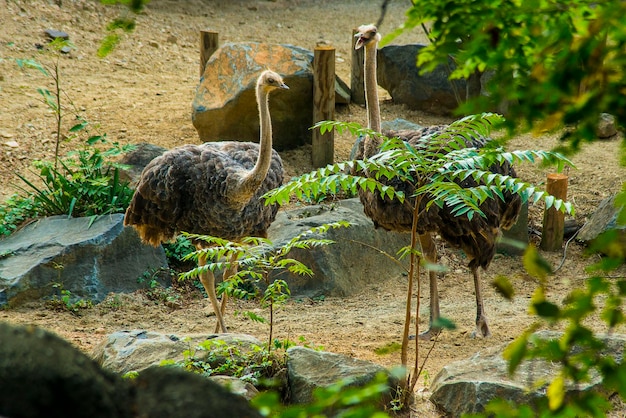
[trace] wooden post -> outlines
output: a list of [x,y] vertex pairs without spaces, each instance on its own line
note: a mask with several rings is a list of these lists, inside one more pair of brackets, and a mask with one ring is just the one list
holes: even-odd
[[[562,248],[564,233],[564,218],[566,214],[552,207],[544,211],[543,226],[540,248],[546,251],[558,251]],[[567,194],[568,176],[561,174],[554,174],[548,174],[546,189],[547,193],[558,199],[566,200]]]
[[[335,96],[335,48],[328,46],[317,46],[314,51],[313,71],[314,75],[313,84],[313,96],[314,100],[313,109],[313,124],[325,120],[334,120]],[[312,162],[314,167],[319,168],[334,162],[334,131],[327,132],[322,135],[319,129],[314,129],[312,137]]]
[[212,54],[218,49],[219,45],[219,39],[218,32],[205,30],[200,30],[200,77],[202,77],[204,73],[205,66]]
[[353,29],[352,34],[352,39],[351,46],[352,44],[351,67],[351,101],[360,105],[365,105],[364,72],[364,47],[357,50],[354,48],[357,39],[354,35],[359,31],[357,29]]

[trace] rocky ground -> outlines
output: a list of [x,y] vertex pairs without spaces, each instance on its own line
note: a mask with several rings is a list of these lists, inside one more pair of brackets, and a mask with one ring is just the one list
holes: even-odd
[[[55,118],[41,99],[37,88],[53,89],[52,80],[35,70],[19,69],[14,59],[34,59],[50,67],[58,63],[65,104],[92,123],[90,132],[107,133],[109,139],[123,144],[148,142],[167,147],[199,142],[191,121],[191,104],[199,73],[199,30],[208,29],[219,31],[220,42],[249,41],[288,43],[310,49],[320,42],[336,46],[337,72],[349,84],[351,32],[358,24],[375,22],[380,12],[375,5],[355,0],[201,1],[153,0],[137,20],[136,31],[124,35],[118,48],[105,58],[98,58],[95,51],[106,32],[105,25],[124,10],[87,0],[43,1],[0,0],[0,21],[4,22],[0,38],[0,199],[16,192],[17,172],[27,174],[32,160],[49,158],[54,154]],[[375,354],[379,349],[401,340],[406,284],[405,277],[381,277],[379,283],[359,289],[353,296],[343,298],[293,299],[277,314],[276,337],[304,341],[310,345],[391,366],[399,363],[399,353]],[[506,301],[486,284],[484,295],[493,337],[473,340],[468,337],[473,328],[474,306],[473,285],[462,254],[440,245],[443,263],[450,269],[440,282],[442,313],[457,324],[457,330],[444,333],[436,343],[419,343],[421,359],[433,344],[419,388],[426,393],[430,382],[444,364],[471,356],[476,351],[513,340],[532,319],[527,315],[527,304],[536,284],[524,271],[521,259],[497,256],[484,278],[485,284],[501,273],[512,278],[516,294],[514,301]],[[54,310],[39,302],[0,312],[0,320],[42,326],[59,334],[87,353],[111,331],[140,328],[177,333],[211,331],[215,325],[206,301],[194,292],[186,293],[178,309],[139,295],[111,295],[105,302],[78,315]],[[568,198],[576,208],[575,222],[583,224],[603,199],[617,192],[626,178],[626,170],[619,166],[620,139],[613,139],[587,145],[573,159],[577,167],[569,170]],[[584,255],[584,247],[572,240],[566,251],[542,254],[558,269],[549,280],[549,298],[560,302],[571,289],[584,283],[586,266],[597,258]],[[246,309],[263,313],[255,302],[238,302],[230,307],[227,318],[232,330],[265,338],[268,329],[235,313]],[[449,118],[416,112],[394,104],[383,91],[382,120],[400,117],[425,125],[448,122]],[[50,28],[67,32],[76,49],[58,59],[39,47],[48,43],[43,31]],[[554,136],[538,134],[514,137],[507,146],[511,149],[550,149],[559,143]],[[310,146],[282,153],[289,176],[310,171]],[[380,32],[387,33],[403,21],[406,2],[391,2]],[[337,119],[365,124],[365,110],[356,104],[337,108]],[[542,185],[549,169],[524,165],[517,170],[523,179]],[[336,160],[347,160],[354,138],[339,135],[336,139]],[[541,231],[542,207],[531,205],[529,226],[532,231]],[[398,39],[397,43],[423,41],[422,33],[414,32]],[[77,139],[62,143],[63,153],[82,145]],[[427,320],[427,297],[422,300],[422,320]],[[433,415],[426,401],[415,407]],[[73,124],[68,111],[63,134]]]

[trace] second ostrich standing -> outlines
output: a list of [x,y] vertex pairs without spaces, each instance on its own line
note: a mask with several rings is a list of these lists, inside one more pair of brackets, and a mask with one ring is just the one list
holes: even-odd
[[[508,229],[515,224],[521,207],[521,199],[518,195],[503,191],[504,201],[500,199],[488,199],[479,207],[486,217],[474,216],[471,220],[466,216],[454,216],[450,207],[433,205],[427,211],[428,196],[424,196],[421,200],[417,230],[424,255],[432,264],[437,262],[436,248],[431,235],[436,232],[448,243],[454,247],[462,249],[469,259],[469,266],[473,276],[477,309],[476,314],[476,331],[472,334],[486,337],[490,335],[482,297],[479,268],[486,269],[495,255],[496,241],[502,229]],[[403,204],[397,200],[383,198],[378,194],[360,190],[359,194],[366,215],[372,219],[376,228],[381,227],[387,230],[403,232],[411,231],[415,198],[406,198]],[[381,132],[380,110],[377,89],[376,66],[377,45],[381,38],[375,25],[361,25],[356,36],[355,49],[365,47],[364,74],[366,102],[368,114],[368,127],[377,132]],[[429,274],[430,290],[430,329],[420,336],[427,339],[437,330],[433,328],[433,324],[440,316],[436,274],[432,270]],[[445,126],[436,126],[414,131],[394,131],[382,132],[386,137],[398,137],[415,147],[422,138],[445,128]],[[378,153],[381,144],[377,138],[367,136],[358,147],[357,159],[368,158]],[[396,180],[390,182],[395,189],[403,191],[407,197],[412,196],[415,189],[414,185]],[[492,172],[516,177],[514,168],[509,164],[490,166]],[[489,138],[476,137],[465,141],[468,147],[481,148]],[[473,187],[477,185],[471,177],[459,183],[463,187]]]
[[[256,98],[258,106],[260,123],[260,143],[227,141],[177,147],[152,160],[143,170],[134,195],[125,215],[124,225],[133,225],[144,242],[156,246],[175,237],[181,231],[198,234],[216,236],[233,242],[247,236],[267,237],[267,230],[275,218],[278,209],[277,205],[265,205],[260,196],[281,185],[283,180],[282,160],[276,151],[272,149],[272,131],[268,100],[270,92],[279,89],[288,89],[281,76],[267,69],[258,78],[256,85]],[[200,280],[206,291],[218,320],[216,331],[227,332],[222,310],[217,301],[214,273],[208,270],[200,275]],[[199,249],[203,247],[203,241],[195,241],[194,245]],[[199,258],[199,266],[206,265],[206,259]],[[234,268],[223,275],[232,274]]]

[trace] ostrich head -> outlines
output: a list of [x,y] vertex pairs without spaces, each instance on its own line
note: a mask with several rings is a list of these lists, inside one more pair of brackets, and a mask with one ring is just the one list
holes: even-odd
[[355,49],[358,49],[369,44],[369,43],[373,41],[378,42],[381,40],[381,36],[378,32],[376,26],[370,24],[368,25],[363,25],[359,26],[358,31],[355,35],[357,39],[355,45]]
[[258,85],[262,86],[264,90],[268,93],[276,89],[290,89],[284,82],[281,76],[275,72],[269,70],[265,70],[259,77],[257,83]]

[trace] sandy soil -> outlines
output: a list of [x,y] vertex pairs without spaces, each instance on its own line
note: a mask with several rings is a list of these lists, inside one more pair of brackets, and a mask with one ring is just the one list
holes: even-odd
[[[59,59],[62,86],[76,110],[94,125],[92,129],[122,143],[149,142],[167,147],[199,142],[191,121],[191,103],[199,74],[199,29],[218,30],[221,42],[248,41],[288,43],[311,49],[320,41],[336,46],[337,72],[349,84],[351,30],[359,25],[376,21],[380,10],[355,0],[200,1],[153,0],[137,20],[137,30],[124,36],[119,48],[102,60],[95,53],[105,33],[105,26],[123,10],[86,0],[45,1],[0,0],[0,21],[4,22],[0,38],[0,199],[15,193],[16,172],[25,173],[33,160],[50,158],[54,151],[55,119],[36,91],[38,87],[52,88],[51,80],[34,70],[19,70],[14,59],[34,59],[50,65],[54,58],[37,48],[47,43],[43,30],[50,28],[66,31],[77,49]],[[293,300],[277,314],[276,336],[297,341],[301,336],[311,345],[389,366],[399,364],[399,352],[377,355],[375,350],[401,340],[406,284],[404,277],[391,277],[361,290],[353,297],[318,300]],[[499,273],[511,277],[517,296],[509,303],[485,284],[485,302],[493,336],[488,339],[470,339],[475,309],[472,283],[463,254],[440,245],[441,261],[450,268],[440,283],[442,313],[457,324],[457,330],[442,334],[431,353],[418,386],[423,392],[440,369],[449,362],[465,358],[482,349],[513,340],[531,319],[527,314],[527,303],[536,285],[525,272],[520,259],[497,256],[483,280],[486,284]],[[207,303],[196,293],[186,293],[178,310],[140,295],[112,295],[103,303],[78,315],[52,310],[40,302],[0,312],[0,319],[21,324],[36,324],[59,334],[87,352],[115,330],[140,328],[181,334],[212,331],[215,323]],[[618,164],[619,140],[592,143],[573,158],[577,168],[570,171],[569,198],[576,206],[575,222],[583,224],[603,199],[619,190],[626,177],[626,170]],[[570,242],[566,252],[542,253],[554,266],[563,265],[550,279],[549,296],[559,302],[571,289],[584,283],[586,265],[592,263],[578,243]],[[233,332],[249,333],[265,340],[268,328],[232,314],[245,309],[263,313],[255,302],[238,302],[230,307],[227,320]],[[408,110],[392,103],[383,91],[382,113],[384,121],[401,117],[426,125],[446,122],[450,119]],[[310,170],[310,146],[282,153],[290,177]],[[509,149],[549,149],[557,144],[555,137],[524,135],[511,140]],[[403,21],[406,2],[392,2],[380,32],[388,32]],[[337,119],[365,124],[365,110],[356,104],[337,108]],[[522,178],[542,185],[548,170],[524,165],[517,170]],[[336,137],[336,160],[346,160],[354,138],[342,136]],[[530,230],[541,231],[542,207],[530,207]],[[424,41],[421,33],[415,32],[399,38],[396,43]],[[423,292],[421,321],[427,320],[427,295]],[[63,142],[63,152],[78,146],[80,142]],[[433,343],[419,343],[422,358]],[[424,401],[418,407],[424,417],[430,406]],[[65,130],[73,123],[67,119]]]

